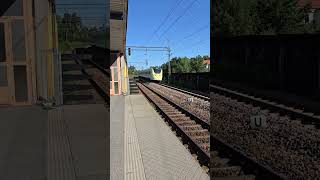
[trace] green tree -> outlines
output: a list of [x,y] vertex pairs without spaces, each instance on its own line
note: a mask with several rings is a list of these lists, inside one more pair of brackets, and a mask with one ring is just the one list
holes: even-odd
[[176,63],[178,63],[177,66],[177,72],[180,73],[185,73],[190,72],[191,67],[190,66],[190,59],[186,57],[182,57],[184,58],[179,58],[179,61]]
[[136,66],[129,66],[128,71],[129,76],[137,75],[137,71],[135,67]]
[[[186,73],[190,71],[190,59],[186,57],[175,57],[170,60],[171,71],[173,73]],[[163,70],[163,72],[167,73],[168,71],[168,63],[164,63],[166,64],[161,65],[161,67]]]
[[76,13],[68,14],[70,13],[66,13],[62,16],[57,16],[58,31],[59,41],[60,45],[59,46],[61,50],[71,49],[77,47],[81,47],[93,44],[101,47],[105,47],[106,45],[107,35],[106,37],[107,32],[107,28],[105,24],[99,27],[95,26],[84,26],[84,25],[80,16],[79,17]]
[[199,56],[194,57],[196,58],[191,58],[190,61],[190,68],[191,66],[190,72],[195,73],[201,72],[205,72],[206,71],[206,67],[204,63],[203,62],[204,58],[203,60],[203,57]]
[[254,24],[256,24],[256,34],[266,34],[293,33],[297,33],[303,31],[304,22],[305,14],[305,9],[298,7],[298,0],[257,0],[255,7],[251,11],[253,15],[254,19]]
[[[206,69],[206,65],[204,63],[204,59],[206,58],[210,58],[207,56],[196,56],[196,57],[189,59],[191,58],[183,57],[176,57],[172,58],[170,62],[171,68],[171,72],[174,73],[191,73],[204,72],[208,69]],[[163,72],[168,73],[168,63],[165,63],[161,65],[161,67],[163,70]]]
[[254,6],[256,0],[217,0],[212,3],[213,9],[213,27],[212,27],[214,35],[219,36],[232,36],[237,35],[252,34],[254,31],[253,18],[250,11]]
[[253,34],[262,34],[301,33],[314,31],[315,27],[305,23],[304,19],[310,11],[310,4],[307,4],[302,8],[298,6],[298,0],[217,0],[212,3],[213,9],[213,27],[212,27],[214,35],[219,36],[235,36]]

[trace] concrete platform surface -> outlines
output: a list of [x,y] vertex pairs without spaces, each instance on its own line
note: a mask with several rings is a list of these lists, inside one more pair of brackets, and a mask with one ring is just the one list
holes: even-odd
[[209,176],[205,172],[198,163],[171,130],[170,128],[152,107],[143,95],[131,95],[125,97],[125,157],[124,161],[125,165],[125,180],[137,180],[139,179],[156,180],[209,180]]
[[68,137],[70,144],[70,152],[72,152],[72,157],[74,166],[75,166],[74,170],[78,180],[99,180],[106,179],[110,176],[109,161],[109,155],[108,150],[110,147],[108,141],[107,142],[109,131],[108,126],[109,118],[109,114],[107,110],[103,104],[87,104],[83,105],[69,105],[63,107],[63,119],[65,120],[69,137]]
[[125,103],[124,105],[125,100],[124,96],[111,96],[110,99],[110,173],[111,171],[110,178],[112,180],[123,180],[124,178],[124,113]]
[[46,135],[47,131],[46,127],[47,119],[47,111],[37,106],[26,106],[22,107],[4,107],[0,108],[0,180],[42,180],[46,175]]
[[109,179],[110,174],[109,161],[109,127],[107,122],[109,122],[109,113],[103,104],[86,104],[84,105],[70,105],[58,107],[50,110],[45,110],[38,106],[14,107],[0,108],[0,179],[3,180],[101,180]]

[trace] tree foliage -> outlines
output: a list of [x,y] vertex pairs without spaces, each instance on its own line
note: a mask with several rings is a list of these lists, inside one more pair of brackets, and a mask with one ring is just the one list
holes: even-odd
[[[170,62],[171,70],[172,73],[188,73],[207,72],[208,70],[207,68],[206,70],[206,65],[204,63],[204,59],[206,59],[209,57],[207,56],[197,56],[192,58],[182,57],[176,57],[172,58]],[[161,65],[161,67],[163,70],[163,71],[167,73],[168,71],[168,63],[165,63]]]
[[128,71],[129,76],[137,75],[137,68],[136,70],[135,66],[129,66]]
[[75,13],[69,14],[70,13],[66,13],[62,16],[58,16],[56,17],[58,26],[58,36],[60,45],[59,45],[61,50],[62,49],[75,48],[71,46],[80,47],[81,47],[94,44],[103,47],[105,47],[107,38],[106,33],[107,35],[107,28],[104,26],[96,27],[98,26],[86,26],[83,22],[82,18]]
[[[172,58],[170,62],[171,70],[172,73],[193,73],[204,72],[208,72],[208,68],[207,70],[205,63],[204,65],[204,59],[210,59],[209,56],[202,56],[198,55],[198,56],[192,58],[184,57],[176,57]],[[165,63],[160,66],[150,66],[152,67],[146,69],[138,70],[133,66],[130,66],[128,69],[129,75],[134,75],[145,74],[150,72],[150,68],[162,68],[162,69],[164,73],[168,73],[168,63],[169,62]]]
[[298,7],[298,0],[257,0],[256,4],[252,10],[252,13],[255,14],[253,22],[256,24],[256,34],[264,34],[270,32],[273,34],[288,33],[297,33],[301,32],[304,25],[305,12],[303,8],[302,9]]
[[213,21],[216,27],[213,27],[213,33],[219,36],[233,36],[253,34],[257,35],[266,34],[284,34],[295,33],[316,32],[316,26],[305,23],[305,18],[310,11],[310,4],[306,4],[303,8],[298,6],[298,0],[216,0],[213,4]]

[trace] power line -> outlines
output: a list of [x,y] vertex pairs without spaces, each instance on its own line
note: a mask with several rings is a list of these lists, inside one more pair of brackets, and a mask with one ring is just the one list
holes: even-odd
[[210,24],[207,25],[202,27],[197,30],[196,31],[189,35],[184,37],[183,39],[187,39],[202,31],[210,27]]
[[164,24],[173,13],[176,8],[180,5],[183,0],[180,0],[176,5],[172,7],[167,15],[164,19],[156,29],[152,35],[149,41],[150,42],[154,36],[155,35],[157,35],[157,33]]
[[[183,46],[185,44],[182,44],[183,41],[198,34],[199,32],[204,30],[210,27],[210,22],[208,22],[208,24],[202,27],[201,27],[194,32],[187,36],[185,36],[185,37],[178,40],[175,40],[173,44],[174,45],[178,44]],[[194,25],[196,24],[200,24],[198,23],[202,21],[199,18],[199,16],[194,16],[194,13],[193,13],[189,11],[187,11],[190,16],[192,16],[193,21],[189,23]],[[197,5],[201,5],[202,4],[198,1],[195,1],[199,4]],[[170,34],[176,34],[174,33],[178,30],[174,31]]]
[[185,45],[183,48],[179,48],[174,51],[176,51],[182,49],[184,49],[180,52],[183,52],[187,50],[189,50],[200,45],[203,45],[203,43],[211,39],[209,38],[205,38],[207,39],[203,39],[199,41],[198,42],[193,44],[190,46],[192,48],[187,48]]
[[182,46],[183,46],[185,45],[181,42],[192,37],[195,35],[196,35],[200,32],[210,27],[210,23],[209,25],[206,25],[201,27],[192,33],[188,35],[183,38],[180,39],[175,42],[177,43],[174,43],[175,45],[178,44]]
[[192,1],[192,3],[190,4],[189,5],[185,10],[179,17],[175,19],[176,20],[172,22],[174,23],[171,23],[169,27],[161,34],[160,38],[170,30],[180,19],[181,18],[185,15],[188,10],[192,7],[194,3],[198,1],[199,0],[196,0]]

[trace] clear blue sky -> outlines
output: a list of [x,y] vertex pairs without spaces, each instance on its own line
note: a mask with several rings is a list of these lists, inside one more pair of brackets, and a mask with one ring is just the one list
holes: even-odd
[[[193,57],[199,55],[210,55],[210,0],[132,0],[128,0],[129,3],[127,38],[127,45],[160,46],[168,46],[168,39],[169,41],[169,45],[172,50],[172,57]],[[132,51],[130,56],[128,56],[129,65],[134,65],[139,69],[162,64],[168,60],[167,52],[147,52],[147,58],[144,51]],[[156,33],[154,33],[167,16],[172,8],[175,8],[173,12],[162,25]],[[148,59],[148,66],[146,66],[146,59]]]

